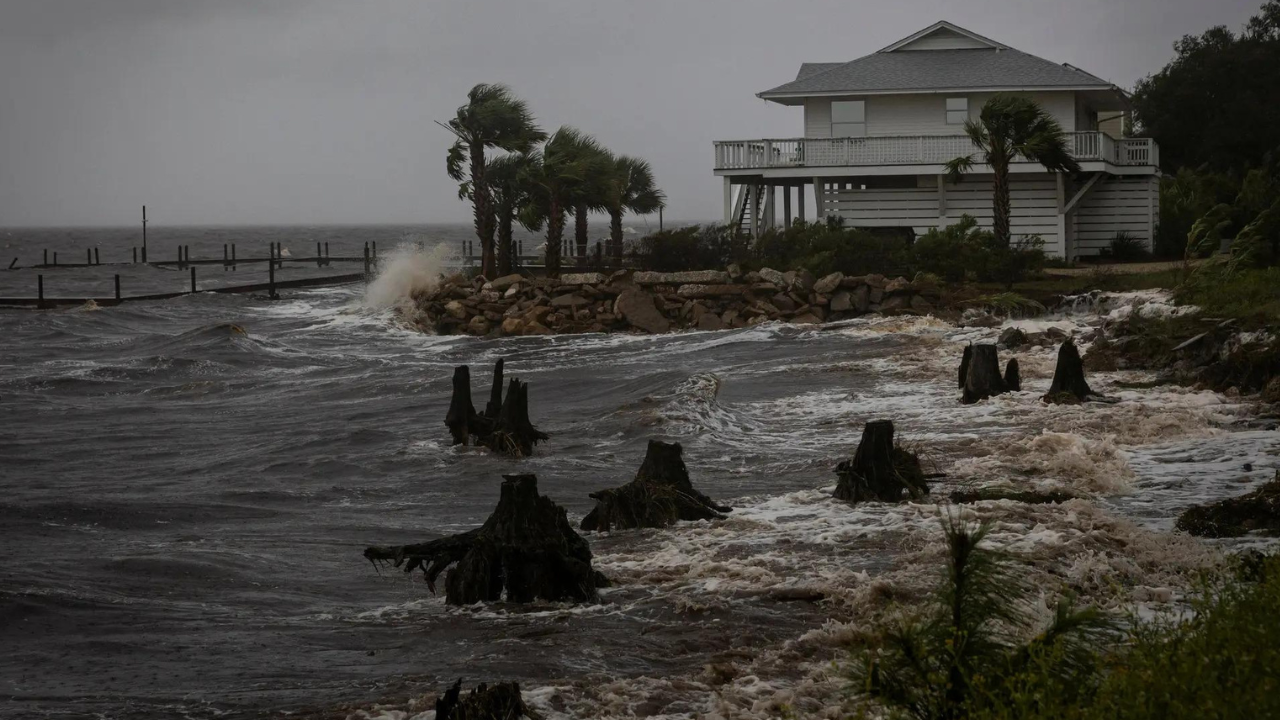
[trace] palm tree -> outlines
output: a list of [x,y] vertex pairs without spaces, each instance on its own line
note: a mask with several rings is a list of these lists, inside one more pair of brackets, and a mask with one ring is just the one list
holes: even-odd
[[592,138],[571,127],[564,126],[555,132],[545,144],[541,153],[531,153],[524,176],[530,194],[520,213],[520,223],[534,232],[546,226],[546,257],[548,274],[554,277],[559,274],[566,211],[574,208],[579,198],[587,193],[594,178],[602,177],[608,166],[608,156]]
[[984,164],[990,166],[994,175],[993,194],[994,234],[999,247],[1009,247],[1011,238],[1010,221],[1011,210],[1009,176],[1010,166],[1018,157],[1038,163],[1051,172],[1079,173],[1081,168],[1071,155],[1066,136],[1059,123],[1033,100],[1018,95],[998,94],[984,105],[978,121],[970,119],[964,125],[966,133],[978,149],[977,153],[955,158],[946,164],[950,182],[959,182],[961,176],[973,167],[975,155],[980,155]]
[[588,219],[588,212],[607,210],[606,201],[609,180],[613,169],[613,155],[591,137],[583,135],[576,142],[581,143],[576,150],[586,160],[588,155],[595,156],[584,165],[585,173],[582,179],[574,188],[573,197],[575,240],[577,254],[581,259],[587,255],[589,242]]
[[515,153],[526,152],[547,136],[534,124],[534,119],[526,104],[517,98],[504,85],[478,84],[468,93],[468,103],[458,108],[455,117],[441,125],[458,137],[447,156],[447,170],[450,177],[459,182],[459,197],[473,201],[475,228],[482,247],[482,273],[491,278],[496,268],[494,248],[494,227],[489,185],[485,181],[486,161],[485,148],[496,148]]
[[623,236],[622,217],[627,212],[643,215],[654,212],[665,206],[665,194],[655,186],[652,170],[647,161],[624,155],[613,159],[612,171],[606,184],[605,207],[611,218],[611,248],[614,258],[620,262],[622,257]]
[[527,203],[530,190],[527,180],[528,173],[535,156],[529,153],[513,153],[498,157],[488,163],[486,170],[486,181],[492,198],[497,231],[496,274],[502,276],[512,273],[514,251],[513,224],[521,207]]

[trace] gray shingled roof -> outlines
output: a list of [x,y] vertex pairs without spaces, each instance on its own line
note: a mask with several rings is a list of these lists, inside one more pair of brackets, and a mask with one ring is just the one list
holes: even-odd
[[839,67],[846,63],[840,62],[835,62],[833,63],[803,63],[797,75],[797,81],[812,75]]
[[865,92],[964,88],[995,88],[1112,87],[1111,83],[1071,66],[1058,64],[1016,50],[963,49],[947,50],[879,52],[847,63],[807,63],[802,66],[796,80],[758,94],[764,98],[774,95],[802,93]]

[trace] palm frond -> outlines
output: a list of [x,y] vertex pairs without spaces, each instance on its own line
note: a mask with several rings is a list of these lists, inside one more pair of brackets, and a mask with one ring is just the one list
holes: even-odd
[[947,180],[953,184],[959,183],[962,179],[964,174],[970,171],[974,165],[974,160],[972,155],[955,158],[947,162],[944,166],[946,170]]

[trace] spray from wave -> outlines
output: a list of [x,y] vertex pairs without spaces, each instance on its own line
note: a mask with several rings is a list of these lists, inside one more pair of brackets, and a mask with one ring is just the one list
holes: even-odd
[[377,275],[367,288],[362,303],[364,307],[379,310],[393,310],[410,320],[417,313],[415,298],[436,288],[446,271],[448,262],[454,256],[446,245],[440,244],[425,250],[411,244],[406,244],[393,249],[379,264]]

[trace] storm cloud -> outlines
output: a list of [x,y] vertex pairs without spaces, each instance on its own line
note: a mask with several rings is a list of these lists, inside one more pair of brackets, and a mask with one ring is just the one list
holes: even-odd
[[370,0],[278,0],[0,0],[0,226],[132,224],[144,203],[157,224],[468,222],[470,213],[443,172],[450,136],[432,121],[447,119],[475,82],[505,82],[530,103],[544,128],[574,124],[615,150],[648,158],[669,198],[667,218],[716,219],[723,191],[711,172],[713,140],[800,135],[801,110],[764,103],[754,94],[793,78],[801,61],[850,61],[943,19],[1036,55],[1073,64],[1128,88],[1169,61],[1175,39],[1219,23],[1237,29],[1256,11],[1261,0],[898,0],[893,3],[840,1],[600,0]]

